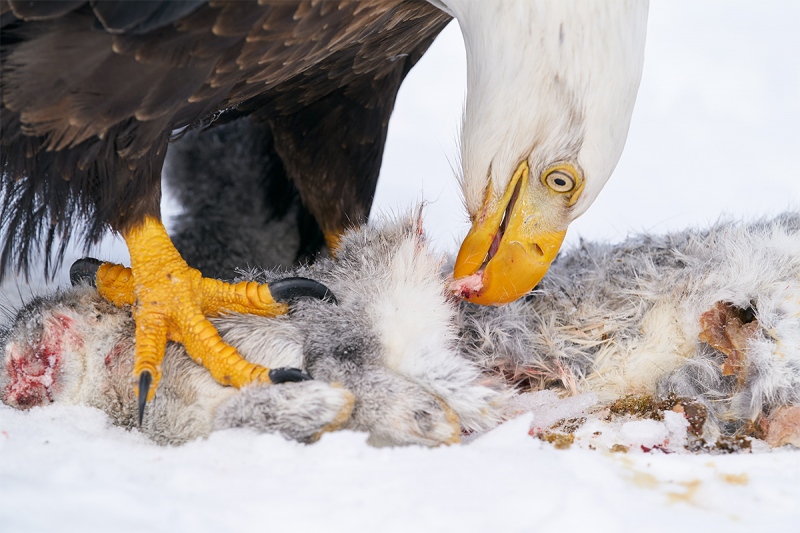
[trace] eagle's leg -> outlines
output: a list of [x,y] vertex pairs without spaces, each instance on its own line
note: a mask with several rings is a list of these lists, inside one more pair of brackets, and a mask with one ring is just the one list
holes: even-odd
[[333,257],[339,248],[341,243],[342,236],[344,233],[344,229],[339,231],[324,232],[324,238],[329,251]]
[[130,269],[111,264],[103,264],[97,271],[96,282],[100,294],[116,305],[133,304],[133,314],[136,322],[135,341],[136,346],[134,374],[138,379],[149,373],[152,384],[146,393],[146,401],[152,399],[161,376],[160,368],[167,340],[181,342],[194,360],[208,369],[212,376],[222,384],[240,387],[256,381],[266,383],[273,382],[270,369],[249,362],[240,356],[236,349],[225,343],[207,317],[216,316],[223,312],[234,312],[273,316],[287,313],[287,305],[274,300],[267,286],[253,282],[230,284],[203,277],[199,271],[188,266],[174,247],[162,223],[154,217],[147,217],[144,222],[124,235],[130,253],[132,265]]

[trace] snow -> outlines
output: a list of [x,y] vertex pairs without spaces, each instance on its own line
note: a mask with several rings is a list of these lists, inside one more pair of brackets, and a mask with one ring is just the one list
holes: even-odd
[[800,454],[788,451],[722,456],[605,453],[578,448],[560,451],[528,435],[532,415],[523,415],[466,445],[432,449],[422,448],[374,449],[366,445],[364,435],[348,432],[326,434],[316,445],[301,445],[273,435],[259,435],[242,430],[229,430],[177,448],[155,446],[136,433],[109,426],[103,413],[83,406],[51,406],[20,413],[2,405],[0,412],[0,518],[4,531],[143,531],[192,530],[401,531],[576,531],[721,531],[785,530],[800,519]]
[[620,436],[626,441],[631,444],[640,442],[644,446],[651,448],[665,441],[669,436],[669,432],[665,424],[654,420],[645,419],[628,422],[622,425],[620,432]]
[[545,430],[560,420],[582,416],[585,410],[595,405],[599,401],[594,393],[586,393],[562,399],[553,391],[546,390],[530,394],[520,395],[513,400],[512,409],[518,412],[529,412],[533,414],[531,428],[535,431]]
[[[676,439],[686,432],[684,418],[667,413],[664,421],[629,421],[612,424],[591,418],[576,434],[576,444],[563,451],[529,435],[530,428],[589,409],[594,399],[578,396],[564,403],[545,396],[525,399],[531,411],[464,445],[439,448],[370,449],[364,435],[348,432],[328,434],[311,446],[234,429],[176,448],[155,446],[139,434],[112,427],[103,413],[83,406],[53,406],[21,412],[0,405],[0,529],[5,532],[72,531],[294,530],[357,531],[610,531],[787,531],[800,522],[800,453],[791,448],[730,455],[643,453],[632,445]],[[596,203],[572,228],[567,242],[583,237],[618,240],[633,231],[662,232],[691,225],[705,225],[723,215],[754,217],[800,206],[800,131],[800,71],[795,55],[800,46],[800,5],[795,2],[677,2],[661,0],[652,3],[645,72],[626,150],[614,176]],[[429,201],[425,225],[441,246],[452,250],[466,230],[466,218],[448,160],[456,162],[455,140],[464,90],[464,57],[458,29],[450,25],[410,76],[397,101],[374,211],[399,211],[423,197]],[[40,280],[9,280],[3,285],[0,305],[8,308],[46,288]],[[103,245],[100,257],[127,262],[124,244],[109,238]],[[622,441],[632,446],[628,454],[605,451]],[[83,254],[73,251],[66,264]]]

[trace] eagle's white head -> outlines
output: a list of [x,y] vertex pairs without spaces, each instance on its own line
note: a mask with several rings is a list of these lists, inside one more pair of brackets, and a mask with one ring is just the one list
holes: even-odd
[[461,140],[462,185],[466,205],[473,225],[460,250],[454,273],[454,288],[471,301],[488,304],[507,303],[529,292],[543,277],[563,241],[567,226],[591,205],[614,170],[623,149],[642,72],[648,6],[646,1],[626,0],[438,0],[433,2],[452,14],[459,22],[466,46],[468,87]]

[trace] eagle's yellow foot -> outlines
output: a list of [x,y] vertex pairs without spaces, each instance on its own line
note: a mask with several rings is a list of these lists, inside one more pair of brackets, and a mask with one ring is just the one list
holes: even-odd
[[[154,218],[147,218],[142,224],[125,235],[132,262],[131,268],[105,263],[99,266],[96,275],[96,286],[102,296],[117,306],[132,305],[136,324],[134,374],[139,380],[140,422],[145,402],[153,398],[161,376],[161,365],[167,340],[181,342],[192,359],[204,366],[219,383],[239,388],[255,381],[266,383],[311,379],[297,369],[270,369],[245,361],[235,348],[225,343],[207,317],[213,317],[225,312],[249,313],[264,316],[273,316],[287,313],[287,305],[275,300],[267,285],[251,282],[231,284],[203,277],[199,271],[188,266],[174,247],[162,223]],[[290,298],[296,291],[296,284],[284,291]]]

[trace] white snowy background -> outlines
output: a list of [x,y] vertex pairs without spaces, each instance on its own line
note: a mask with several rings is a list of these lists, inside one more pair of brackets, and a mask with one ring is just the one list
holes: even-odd
[[[22,413],[0,405],[0,531],[307,531],[687,531],[792,531],[800,522],[800,453],[790,450],[727,456],[699,456],[632,453],[612,454],[574,448],[561,452],[526,435],[531,417],[514,420],[466,445],[443,448],[371,449],[362,435],[346,432],[325,435],[317,445],[303,446],[276,436],[229,430],[179,448],[157,447],[136,433],[110,427],[103,413],[84,407],[51,406]],[[568,246],[581,238],[617,241],[634,232],[665,232],[691,226],[706,226],[721,217],[752,218],[800,207],[800,2],[658,1],[652,2],[644,74],[627,146],[615,174],[595,204],[569,229]],[[450,162],[456,162],[456,141],[465,88],[465,58],[459,29],[451,23],[408,77],[397,100],[373,213],[397,213],[420,200],[427,200],[426,229],[438,248],[454,251],[468,227]],[[10,280],[3,284],[0,305],[7,307],[53,287],[36,280]],[[109,238],[96,256],[127,262],[124,245]]]

